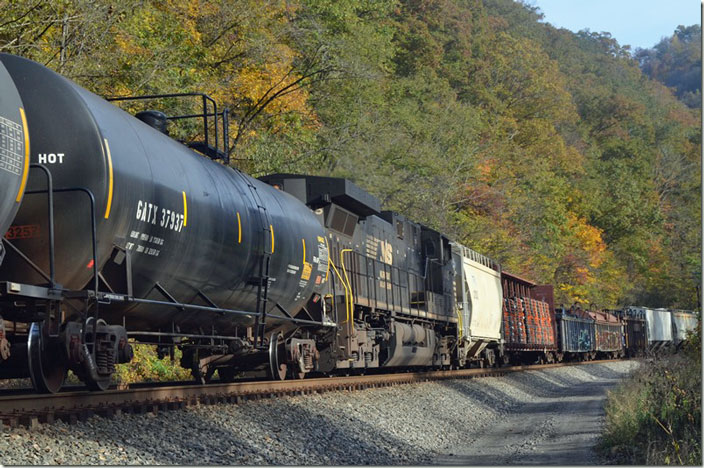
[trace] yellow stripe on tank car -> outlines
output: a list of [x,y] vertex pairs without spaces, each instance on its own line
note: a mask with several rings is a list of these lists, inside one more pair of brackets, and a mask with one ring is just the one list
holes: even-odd
[[187,225],[187,217],[188,213],[187,206],[187,200],[185,191],[182,191],[183,199],[184,210],[184,214],[183,227],[186,227]]
[[305,265],[306,261],[306,248],[305,239],[302,238],[303,254],[303,265]]
[[24,140],[25,152],[24,165],[23,169],[22,180],[16,197],[16,201],[18,204],[21,200],[26,186],[28,174],[30,163],[30,147],[28,127],[25,113],[23,108],[19,108],[20,115],[21,117],[24,135]]
[[113,172],[113,165],[108,141],[105,137],[104,142],[108,161],[109,177],[109,182],[107,203],[104,218],[108,220],[110,215],[112,202],[114,185]]
[[274,252],[275,244],[275,239],[273,225],[271,224],[270,223],[271,241],[271,254],[275,253]]
[[238,212],[235,214],[237,215],[238,227],[238,243],[241,243],[242,241],[242,229],[240,213]]

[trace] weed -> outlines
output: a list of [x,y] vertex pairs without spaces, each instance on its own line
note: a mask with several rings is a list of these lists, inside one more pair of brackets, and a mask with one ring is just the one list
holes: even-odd
[[702,437],[701,424],[701,371],[701,326],[698,331],[690,335],[679,353],[660,356],[646,362],[618,387],[608,394],[606,408],[606,425],[599,448],[615,463],[657,465],[702,465],[701,441]]

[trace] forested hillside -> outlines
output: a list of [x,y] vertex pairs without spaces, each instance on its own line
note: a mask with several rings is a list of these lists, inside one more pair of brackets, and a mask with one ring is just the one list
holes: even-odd
[[300,0],[274,1],[122,0],[79,0],[11,2],[0,0],[0,50],[38,60],[101,95],[204,91],[232,110],[233,165],[256,176],[275,171],[346,176],[379,197],[387,207],[403,212],[500,261],[506,270],[556,286],[558,302],[589,301],[605,307],[629,303],[688,308],[697,307],[700,272],[700,150],[699,109],[689,109],[664,86],[640,72],[639,63],[608,35],[570,32],[539,22],[539,11],[510,0]]

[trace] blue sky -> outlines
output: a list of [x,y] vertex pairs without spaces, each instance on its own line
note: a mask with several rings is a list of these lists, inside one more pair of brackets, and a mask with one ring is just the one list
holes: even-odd
[[653,46],[663,37],[670,36],[679,24],[687,26],[701,23],[701,0],[524,0],[526,4],[539,7],[544,15],[544,21],[560,28],[565,28],[575,32],[585,28],[593,32],[609,32],[622,45],[631,45],[632,51],[638,47],[649,48]]

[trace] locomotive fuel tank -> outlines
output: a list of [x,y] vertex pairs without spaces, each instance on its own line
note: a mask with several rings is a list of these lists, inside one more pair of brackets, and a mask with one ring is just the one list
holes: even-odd
[[[68,290],[92,288],[94,266],[100,274],[101,288],[143,299],[214,305],[248,314],[207,314],[170,307],[121,302],[101,306],[101,317],[134,330],[170,330],[175,323],[182,332],[216,329],[220,333],[231,331],[237,325],[252,324],[257,302],[257,282],[268,282],[268,310],[278,306],[295,315],[324,285],[328,256],[323,227],[312,212],[294,197],[242,173],[200,155],[56,73],[30,60],[0,53],[0,89],[5,90],[14,81],[25,108],[27,124],[33,136],[31,162],[47,166],[53,179],[54,193],[56,283]],[[49,246],[46,192],[46,177],[37,168],[29,171],[27,191],[13,226],[32,226],[31,235],[13,240],[13,244],[45,272],[49,271]],[[48,282],[17,255],[9,251],[0,269],[0,279],[41,285]],[[14,172],[11,191],[2,183],[1,214],[12,208],[17,194],[17,181]],[[20,106],[18,96],[0,108],[3,117],[19,123],[16,108]],[[97,263],[93,262],[91,212],[95,216]],[[264,268],[268,257],[268,276]]]
[[[5,68],[0,62],[0,237],[5,235],[20,206],[24,192],[29,166],[29,137],[23,104],[14,82]],[[21,227],[7,234],[9,238],[27,236],[31,234],[28,230]],[[3,245],[0,241],[0,263],[2,263],[4,251]]]

